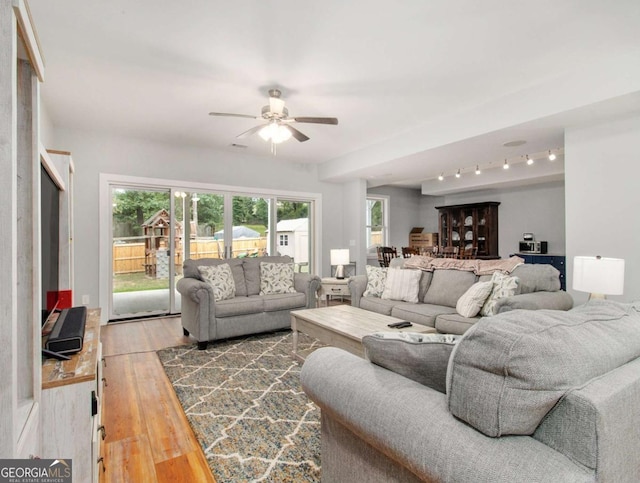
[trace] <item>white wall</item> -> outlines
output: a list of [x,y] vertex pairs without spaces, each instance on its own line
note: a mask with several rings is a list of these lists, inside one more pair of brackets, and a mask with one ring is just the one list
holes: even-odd
[[425,226],[417,223],[420,218],[420,200],[422,196],[419,189],[408,189],[393,187],[378,187],[367,190],[367,194],[389,195],[390,235],[389,245],[394,246],[400,250],[400,248],[409,244],[409,233],[412,228],[418,226]]
[[325,231],[331,231],[338,223],[342,223],[344,236],[340,244],[327,246],[325,259],[329,261],[329,248],[350,248],[350,261],[356,261],[356,274],[364,274],[367,261],[365,230],[366,194],[366,180],[354,180],[343,184],[344,202],[341,211],[341,217],[336,214],[328,224],[324,225]]
[[501,203],[498,208],[499,218],[499,257],[506,258],[518,251],[518,242],[522,240],[522,234],[526,232],[533,232],[537,241],[548,241],[548,250],[550,254],[565,255],[565,191],[563,182],[555,182],[509,189],[481,191],[467,194],[445,195],[443,205],[451,205],[489,201],[497,201]]
[[441,206],[499,200],[499,254],[503,259],[518,251],[518,242],[522,240],[522,233],[533,232],[538,240],[547,241],[550,254],[565,255],[565,195],[563,182],[554,182],[510,189],[478,191],[438,197],[421,195],[419,191],[398,188],[380,187],[369,190],[369,193],[383,194],[391,196],[391,244],[395,246],[406,246],[408,242],[408,234],[411,227],[418,226],[425,227],[424,232],[439,232],[438,212],[434,207]]
[[587,299],[587,294],[570,290],[572,282],[573,257],[578,255],[612,257],[625,259],[625,287],[623,296],[609,296],[613,300],[631,301],[640,300],[640,215],[638,211],[640,204],[639,174],[640,152],[640,116],[605,123],[567,129],[565,135],[566,200],[567,236],[567,287],[578,305]]
[[[249,188],[318,193],[322,194],[322,206],[319,211],[321,218],[321,226],[332,228],[322,230],[320,251],[323,255],[322,274],[329,275],[328,251],[322,248],[339,246],[344,239],[342,231],[342,215],[343,185],[317,181],[316,166],[290,163],[269,157],[260,157],[202,148],[172,145],[112,135],[101,135],[97,133],[59,129],[55,133],[55,146],[45,146],[49,148],[71,151],[76,169],[74,205],[75,227],[75,278],[74,303],[79,304],[82,294],[90,295],[91,305],[98,305],[99,283],[99,237],[111,235],[99,233],[99,174],[103,173],[215,184]],[[106,278],[102,273],[101,278],[103,284]]]

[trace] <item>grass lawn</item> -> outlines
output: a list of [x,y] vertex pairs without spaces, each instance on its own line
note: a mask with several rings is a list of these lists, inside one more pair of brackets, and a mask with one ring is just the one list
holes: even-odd
[[[113,292],[115,293],[139,291],[165,289],[169,287],[169,278],[162,279],[162,278],[157,279],[146,276],[144,272],[135,272],[137,273],[118,274],[113,277]],[[175,276],[176,281],[183,276],[182,275]]]

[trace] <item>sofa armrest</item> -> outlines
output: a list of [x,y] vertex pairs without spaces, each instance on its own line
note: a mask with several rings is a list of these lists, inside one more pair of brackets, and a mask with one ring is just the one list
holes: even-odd
[[534,293],[521,294],[497,300],[496,313],[500,313],[518,309],[535,310],[543,309],[564,310],[570,310],[573,306],[573,299],[567,292],[563,291],[547,292],[543,291],[533,292]]
[[473,481],[477,482],[520,481],[594,481],[594,473],[574,463],[567,457],[529,436],[507,436],[499,438],[490,438],[453,417],[448,410],[445,395],[337,348],[328,347],[315,350],[307,359],[301,371],[301,383],[306,393],[320,408],[325,416],[339,423],[361,440],[361,444],[368,444],[398,464],[407,468],[420,478],[429,481]]
[[177,282],[176,288],[182,297],[181,306],[181,320],[183,328],[185,329],[200,342],[205,342],[215,337],[215,324],[211,324],[215,319],[216,306],[212,287],[207,283],[194,278],[186,277]]
[[303,292],[306,296],[306,308],[315,308],[317,305],[317,293],[321,284],[320,276],[303,273],[294,273],[294,287],[297,292]]
[[176,288],[180,294],[187,297],[191,300],[197,303],[201,303],[202,294],[197,293],[201,290],[204,290],[211,295],[213,299],[213,291],[211,286],[207,283],[194,278],[185,277],[179,280],[176,285]]
[[366,275],[358,275],[348,278],[348,287],[350,292],[351,300],[351,305],[355,307],[359,307],[361,298],[366,289],[368,280]]

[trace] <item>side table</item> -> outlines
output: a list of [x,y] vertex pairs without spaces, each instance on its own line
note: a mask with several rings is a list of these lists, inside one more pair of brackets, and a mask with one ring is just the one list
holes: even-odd
[[319,292],[319,299],[322,299],[324,297],[325,302],[325,306],[328,306],[329,297],[333,296],[350,297],[350,293],[348,287],[348,279],[339,279],[332,277],[321,278],[321,286]]

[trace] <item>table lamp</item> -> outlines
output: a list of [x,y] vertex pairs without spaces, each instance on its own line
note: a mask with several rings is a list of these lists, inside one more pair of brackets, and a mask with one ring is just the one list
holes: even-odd
[[576,290],[590,293],[589,300],[594,299],[605,299],[607,295],[622,295],[624,286],[624,275],[625,263],[624,259],[584,256],[576,256],[574,259],[573,282],[573,289]]
[[349,249],[330,249],[330,264],[336,266],[336,275],[335,275],[337,279],[344,279],[344,265],[350,264],[350,256]]

